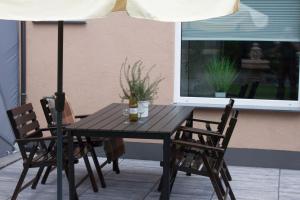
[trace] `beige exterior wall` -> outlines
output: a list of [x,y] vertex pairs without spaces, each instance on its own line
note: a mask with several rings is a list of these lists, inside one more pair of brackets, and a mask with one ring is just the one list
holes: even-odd
[[[123,13],[115,13],[104,19],[87,21],[85,25],[65,25],[64,68],[64,88],[76,114],[92,113],[98,109],[113,102],[120,102],[119,72],[121,64],[126,56],[131,63],[141,58],[147,66],[158,64],[153,72],[153,76],[160,74],[166,78],[161,85],[158,97],[155,103],[164,104],[172,103],[173,97],[174,57],[174,23],[162,23],[129,18]],[[258,111],[242,111],[238,125],[231,144],[232,147],[300,151],[300,114],[296,113],[266,112]],[[57,25],[37,24],[27,22],[27,67],[28,101],[33,103],[40,120],[45,120],[38,100],[42,97],[53,94],[56,88]],[[204,118],[218,119],[221,111],[207,110],[201,110],[197,113]]]

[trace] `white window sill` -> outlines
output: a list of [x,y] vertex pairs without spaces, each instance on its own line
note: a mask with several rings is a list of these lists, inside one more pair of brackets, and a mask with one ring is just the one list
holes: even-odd
[[[234,107],[234,108],[244,110],[249,110],[268,111],[273,111],[290,112],[300,112],[300,107],[295,107],[277,106],[267,106],[249,105],[239,105],[235,104]],[[187,103],[175,102],[172,104],[176,105],[191,106],[193,106],[199,108],[218,109],[224,109],[224,104],[216,104],[198,103]]]

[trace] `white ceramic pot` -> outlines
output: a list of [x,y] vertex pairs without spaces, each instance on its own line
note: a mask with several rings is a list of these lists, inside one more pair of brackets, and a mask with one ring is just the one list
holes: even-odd
[[215,92],[215,97],[218,98],[226,98],[226,92]]
[[138,111],[141,118],[143,118],[148,117],[149,113],[149,106],[150,102],[148,101],[139,101],[138,104]]

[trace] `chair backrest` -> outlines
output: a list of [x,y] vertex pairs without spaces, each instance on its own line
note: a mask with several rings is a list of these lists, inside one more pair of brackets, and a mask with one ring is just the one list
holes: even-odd
[[[29,103],[10,110],[6,111],[13,131],[16,139],[33,138],[42,137],[43,135],[41,131],[40,132],[40,127],[39,123],[36,118],[36,115],[34,111],[31,103]],[[20,143],[18,143],[20,150],[21,153],[23,158],[26,158],[26,145],[24,145]]]
[[220,143],[220,148],[222,148],[224,150],[223,153],[219,153],[218,159],[216,163],[217,168],[218,167],[221,167],[222,162],[223,164],[223,159],[229,143],[235,127],[236,125],[239,112],[240,111],[235,110],[229,122],[229,124],[224,135],[224,137],[222,141]]
[[223,133],[227,123],[230,116],[230,114],[234,105],[234,100],[232,99],[230,99],[228,104],[226,105],[222,115],[221,118],[220,124],[219,124],[217,128],[218,130],[221,134]]
[[221,147],[222,148],[226,150],[227,148],[232,135],[237,122],[238,117],[239,113],[239,111],[235,110],[232,115],[231,120],[230,118],[228,129],[227,127],[226,131],[224,135],[224,138],[222,142]]
[[[49,126],[55,126],[56,124],[56,116],[55,101],[54,97],[44,97],[44,98],[40,100],[43,111],[46,118],[46,120]],[[70,124],[75,122],[75,120],[72,109],[69,102],[67,101],[67,97],[65,100],[64,110],[62,114],[63,122],[63,124]]]
[[53,106],[56,106],[51,104],[53,104],[52,100],[53,101],[54,101],[54,97],[45,97],[41,99],[40,102],[45,116],[48,126],[53,126],[55,125],[56,117],[56,111],[53,110]]

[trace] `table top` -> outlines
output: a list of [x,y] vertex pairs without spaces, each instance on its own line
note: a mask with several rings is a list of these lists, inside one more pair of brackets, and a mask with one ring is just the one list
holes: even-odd
[[[151,105],[149,108],[149,117],[144,118],[140,121],[136,122],[124,123],[128,120],[128,116],[123,116],[123,110],[128,106],[124,104],[113,103],[89,116],[65,128],[73,133],[78,134],[79,132],[87,134],[88,133],[94,133],[94,136],[97,132],[100,135],[109,133],[112,137],[116,136],[133,137],[138,136],[135,134],[147,133],[148,135],[152,134],[156,134],[162,136],[165,134],[173,134],[180,125],[193,113],[194,107],[188,106],[166,105]],[[142,134],[140,138],[143,138]]]

